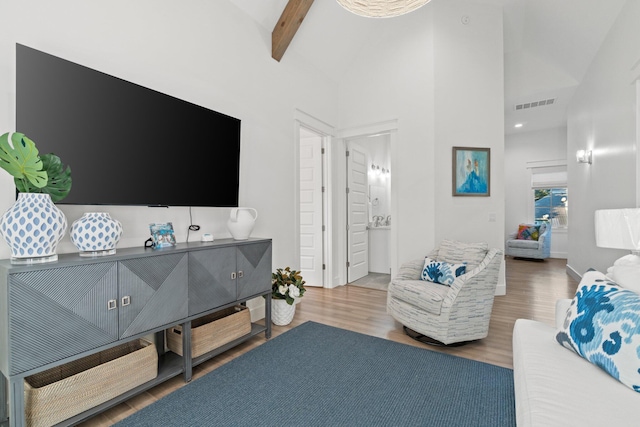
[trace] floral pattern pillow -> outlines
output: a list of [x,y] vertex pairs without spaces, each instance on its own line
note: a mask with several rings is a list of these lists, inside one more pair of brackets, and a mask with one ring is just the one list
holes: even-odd
[[421,275],[421,280],[429,281],[440,284],[449,286],[454,282],[455,278],[466,273],[466,263],[458,264],[453,264],[445,262],[440,262],[427,257],[426,257],[423,269]]
[[556,334],[556,339],[562,346],[575,352],[636,392],[640,392],[640,294],[622,288],[613,282],[597,278],[589,284],[584,284],[579,287],[568,311],[563,326]]
[[539,237],[540,233],[540,226],[533,224],[520,224],[518,230],[517,239],[524,240],[533,240],[537,241]]

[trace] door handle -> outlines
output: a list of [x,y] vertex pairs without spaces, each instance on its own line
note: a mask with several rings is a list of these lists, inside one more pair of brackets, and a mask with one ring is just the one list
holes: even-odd
[[117,308],[117,300],[113,299],[112,300],[108,300],[107,305],[108,310],[112,310]]

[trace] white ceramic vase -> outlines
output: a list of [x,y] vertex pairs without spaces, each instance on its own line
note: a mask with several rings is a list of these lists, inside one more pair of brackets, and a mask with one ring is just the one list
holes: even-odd
[[271,298],[271,317],[273,324],[280,326],[288,325],[292,321],[295,314],[296,304],[289,305],[286,300],[282,299],[275,299]]
[[53,203],[49,194],[39,193],[19,193],[16,201],[3,215],[0,219],[0,233],[11,249],[11,262],[17,264],[41,263],[55,261],[59,258],[56,253],[57,246],[67,230],[67,220],[63,212]]
[[258,216],[257,211],[253,208],[232,208],[230,214],[230,216],[227,222],[227,227],[232,236],[236,240],[247,240],[249,237],[253,229]]
[[80,256],[92,256],[111,255],[116,253],[116,246],[122,235],[122,226],[120,222],[112,218],[109,213],[103,212],[89,212],[73,222],[70,232],[71,240],[78,249]]

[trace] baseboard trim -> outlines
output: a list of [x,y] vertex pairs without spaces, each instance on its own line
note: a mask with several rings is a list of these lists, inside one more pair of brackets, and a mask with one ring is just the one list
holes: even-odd
[[566,271],[569,276],[578,282],[580,282],[582,278],[582,276],[574,269],[568,264],[566,266]]

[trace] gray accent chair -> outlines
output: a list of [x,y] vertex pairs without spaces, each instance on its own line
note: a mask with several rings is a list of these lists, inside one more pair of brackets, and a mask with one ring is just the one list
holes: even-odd
[[487,337],[491,314],[503,253],[501,249],[491,248],[485,243],[463,243],[445,239],[439,246],[427,255],[429,258],[450,263],[467,262],[467,272],[455,279],[450,287],[420,279],[425,258],[413,260],[403,264],[389,285],[387,297],[387,312],[396,320],[403,325],[406,333],[413,338],[426,343],[440,345],[458,345]]
[[532,259],[538,259],[542,260],[550,257],[551,239],[551,225],[543,222],[540,227],[539,237],[537,241],[533,240],[525,240],[517,239],[517,232],[511,233],[505,244],[505,255],[513,257]]

